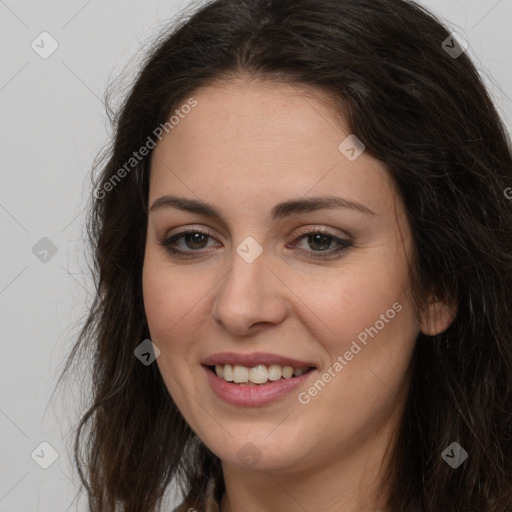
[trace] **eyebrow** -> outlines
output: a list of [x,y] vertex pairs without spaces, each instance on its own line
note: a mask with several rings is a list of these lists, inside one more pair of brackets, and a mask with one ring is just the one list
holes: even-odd
[[[343,208],[358,211],[366,215],[378,215],[365,206],[355,201],[333,196],[321,196],[315,197],[294,199],[279,203],[272,208],[271,213],[272,220],[279,220],[297,214],[310,212],[323,209]],[[149,210],[151,212],[164,208],[174,208],[193,213],[221,219],[222,216],[219,210],[211,204],[203,201],[170,195],[164,195],[154,201]]]

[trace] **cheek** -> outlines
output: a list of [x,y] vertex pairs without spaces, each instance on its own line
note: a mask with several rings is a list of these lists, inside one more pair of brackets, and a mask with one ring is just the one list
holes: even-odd
[[[191,426],[195,424],[193,415],[189,417],[188,411],[193,409],[193,404],[188,403],[190,394],[197,396],[197,392],[194,388],[195,382],[189,371],[189,361],[193,347],[193,332],[194,316],[200,303],[200,297],[205,295],[198,287],[191,285],[190,280],[183,271],[178,271],[176,267],[171,267],[160,255],[147,251],[144,263],[142,278],[144,305],[151,339],[160,350],[160,355],[157,359],[156,363],[170,395]],[[185,385],[187,392],[183,390]]]
[[[331,361],[331,375],[324,375],[330,380],[324,392],[320,384],[316,406],[332,409],[332,419],[338,426],[343,424],[348,431],[355,430],[365,423],[371,424],[389,413],[394,406],[395,396],[389,391],[403,389],[404,380],[419,329],[409,292],[407,267],[396,260],[387,264],[383,259],[380,265],[364,265],[364,269],[346,266],[338,277],[325,281],[322,294],[308,293],[305,282],[302,290],[304,302],[315,307],[315,319],[309,330],[318,333],[316,339],[323,347]],[[345,406],[336,412],[332,407],[332,403],[341,403]],[[317,390],[309,388],[313,397],[317,394]],[[347,408],[352,412],[348,418],[346,412]],[[329,369],[323,369],[323,373],[327,373]]]
[[[348,264],[319,279],[317,278],[294,276],[294,291],[305,305],[303,318],[309,317],[309,329],[316,339],[321,342],[330,354],[342,354],[349,349],[352,340],[357,339],[358,335],[377,323],[378,330],[393,336],[401,330],[404,319],[409,331],[412,311],[408,291],[408,278],[406,272],[396,272],[395,268],[401,265],[386,267],[385,262],[364,264],[359,260],[357,265]],[[380,318],[384,314],[384,321]]]
[[144,306],[149,329],[153,340],[155,343],[162,338],[165,332],[171,327],[177,312],[175,306],[180,303],[176,299],[176,293],[170,291],[174,289],[174,283],[172,287],[168,286],[166,275],[161,273],[156,266],[151,264],[151,261],[146,261],[144,265],[142,282],[143,286],[143,294]]
[[147,250],[142,275],[142,282],[144,306],[150,332],[155,343],[158,341],[163,342],[174,335],[175,330],[185,321],[187,316],[193,313],[194,306],[198,305],[205,292],[196,279],[192,282],[185,269],[172,266],[152,250]]
[[[316,428],[325,428],[325,436],[338,440],[343,449],[369,436],[395,413],[398,398],[406,388],[405,378],[418,332],[418,327],[409,296],[406,275],[391,273],[381,266],[375,272],[369,265],[364,272],[347,268],[339,276],[326,281],[320,293],[314,293],[311,283],[302,282],[300,299],[315,312],[310,317],[309,330],[330,359],[319,375],[317,381],[312,381],[301,396],[302,404],[308,402],[297,421],[302,421],[305,429],[311,429],[311,436],[315,435]],[[322,411],[328,411],[329,425],[325,425]],[[325,385],[318,381],[324,379]]]

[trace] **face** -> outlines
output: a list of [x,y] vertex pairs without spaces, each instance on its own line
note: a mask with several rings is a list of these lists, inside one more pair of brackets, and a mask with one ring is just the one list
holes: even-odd
[[[147,238],[143,275],[144,304],[152,341],[162,351],[156,361],[171,397],[192,429],[221,460],[232,467],[288,471],[308,471],[384,445],[396,427],[407,389],[407,371],[419,327],[411,297],[407,258],[411,251],[411,235],[404,208],[383,165],[363,151],[355,160],[360,148],[351,138],[339,147],[350,133],[324,94],[282,84],[235,81],[202,89],[193,95],[198,104],[160,141],[152,154]],[[210,368],[216,365],[221,378]]]

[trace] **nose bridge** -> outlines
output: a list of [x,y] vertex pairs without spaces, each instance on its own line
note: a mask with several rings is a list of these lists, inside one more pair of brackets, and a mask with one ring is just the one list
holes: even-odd
[[266,258],[262,250],[257,257],[253,246],[248,246],[247,242],[242,242],[230,256],[229,271],[221,284],[218,296],[220,302],[227,303],[228,307],[233,311],[239,310],[239,313],[254,311],[256,303],[260,301],[264,286],[265,277],[264,272]]
[[285,309],[282,298],[278,296],[279,292],[275,282],[275,277],[267,267],[268,261],[267,255],[260,244],[251,237],[246,237],[233,251],[229,258],[229,270],[219,285],[212,309],[213,316],[228,329],[239,334],[245,333],[253,324],[266,322],[275,323],[282,319]]

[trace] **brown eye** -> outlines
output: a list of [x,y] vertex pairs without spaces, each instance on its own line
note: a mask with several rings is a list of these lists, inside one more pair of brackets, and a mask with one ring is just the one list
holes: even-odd
[[209,236],[199,232],[195,233],[188,233],[185,235],[181,235],[184,241],[186,246],[191,249],[199,249],[204,248],[206,242]]
[[202,253],[204,249],[208,247],[208,242],[213,239],[209,233],[203,232],[197,229],[188,229],[164,239],[161,244],[167,251],[174,255],[186,257],[191,257],[198,256]]
[[[352,245],[351,241],[340,238],[323,231],[316,230],[304,234],[297,239],[292,245],[303,255],[314,258],[327,258],[332,257],[346,250]],[[303,244],[301,248],[299,244]]]
[[329,249],[331,245],[335,240],[334,238],[328,235],[320,234],[311,234],[307,236],[307,240],[308,244],[313,250],[317,250],[322,251]]

